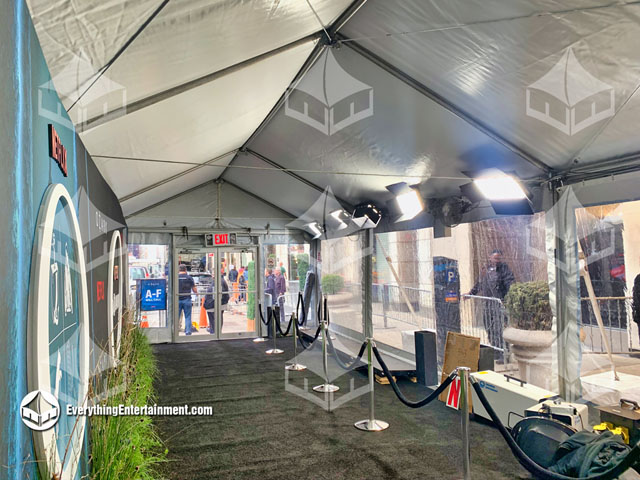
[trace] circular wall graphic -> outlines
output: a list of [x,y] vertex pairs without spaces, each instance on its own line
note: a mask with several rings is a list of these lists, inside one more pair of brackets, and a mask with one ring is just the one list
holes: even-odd
[[123,272],[122,265],[122,243],[120,231],[116,230],[113,233],[110,246],[109,263],[108,298],[108,328],[109,340],[111,351],[111,356],[115,358],[119,356],[122,325],[121,317],[122,313],[122,276]]
[[51,478],[54,473],[64,480],[71,480],[75,478],[82,452],[85,430],[86,416],[67,416],[67,404],[75,407],[87,405],[89,370],[89,301],[82,239],[76,212],[69,193],[62,184],[48,186],[39,211],[32,255],[32,266],[29,295],[28,330],[28,391],[39,390],[50,393],[58,400],[60,407],[60,417],[55,427],[49,430],[32,432],[36,458],[43,478]]

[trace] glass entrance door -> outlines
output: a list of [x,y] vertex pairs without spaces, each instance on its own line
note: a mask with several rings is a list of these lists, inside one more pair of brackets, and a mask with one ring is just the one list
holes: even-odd
[[243,248],[221,248],[177,249],[175,253],[176,265],[174,304],[174,338],[178,341],[187,341],[251,337],[256,335],[256,294],[256,250]]
[[257,310],[256,255],[255,249],[239,248],[219,248],[220,271],[223,279],[221,288],[218,292],[221,307],[219,312],[220,324],[220,338],[228,338],[251,337],[256,336],[257,332],[256,314]]

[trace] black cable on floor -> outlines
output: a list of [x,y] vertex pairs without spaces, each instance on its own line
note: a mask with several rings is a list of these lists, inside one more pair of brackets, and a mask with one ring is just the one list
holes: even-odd
[[535,477],[542,480],[611,480],[619,476],[628,469],[632,467],[640,458],[640,442],[629,452],[621,463],[604,472],[592,476],[579,478],[567,476],[553,472],[542,467],[533,461],[519,446],[503,424],[491,406],[478,383],[472,382],[472,385],[479,399],[485,408],[487,412],[521,465]]
[[457,372],[453,371],[438,388],[428,396],[421,400],[416,402],[408,400],[401,392],[387,366],[383,360],[376,346],[373,347],[373,352],[390,384],[399,400],[407,406],[411,408],[419,408],[430,403],[438,397],[453,381],[457,375]]

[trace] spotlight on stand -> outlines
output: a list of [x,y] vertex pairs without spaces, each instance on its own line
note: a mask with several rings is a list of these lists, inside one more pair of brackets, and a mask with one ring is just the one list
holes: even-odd
[[348,223],[352,217],[343,209],[338,209],[332,212],[331,212],[327,221],[330,225],[332,229],[337,231],[342,230],[348,227]]
[[360,228],[375,228],[380,221],[382,214],[378,208],[371,204],[363,204],[356,207],[353,213],[352,218],[353,222]]
[[416,189],[411,187],[405,182],[400,182],[386,187],[391,193],[395,195],[395,209],[399,212],[400,216],[395,222],[401,222],[411,220],[424,210],[424,204],[421,195]]
[[532,205],[527,192],[525,188],[515,177],[497,169],[490,169],[475,174],[472,182],[461,186],[460,189],[465,196],[475,203],[485,199],[489,201],[496,214],[503,215],[530,215],[534,213]]
[[304,227],[313,235],[312,239],[319,239],[322,234],[322,227],[317,223],[319,222],[310,222],[312,223],[305,224]]

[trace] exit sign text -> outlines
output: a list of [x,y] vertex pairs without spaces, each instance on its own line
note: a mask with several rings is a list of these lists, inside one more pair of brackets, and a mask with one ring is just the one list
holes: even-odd
[[228,245],[229,243],[229,236],[228,232],[223,234],[214,234],[214,245]]

